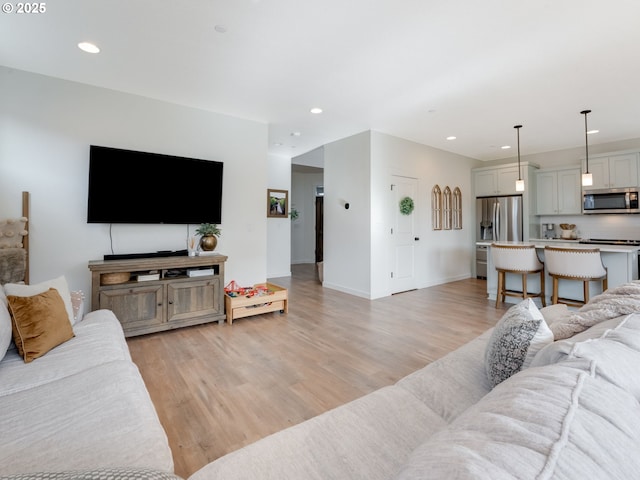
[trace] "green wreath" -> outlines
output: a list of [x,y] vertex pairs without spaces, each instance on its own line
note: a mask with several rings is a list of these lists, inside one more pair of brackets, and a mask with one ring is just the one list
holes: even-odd
[[414,209],[414,201],[409,197],[404,197],[400,202],[400,213],[404,215],[408,215],[411,214]]

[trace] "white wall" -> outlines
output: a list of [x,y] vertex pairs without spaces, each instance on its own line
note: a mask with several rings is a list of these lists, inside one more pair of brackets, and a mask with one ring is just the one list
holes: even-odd
[[[73,288],[90,292],[90,277],[86,262],[111,253],[109,225],[86,224],[86,212],[89,145],[94,144],[215,160],[224,162],[222,233],[217,250],[229,257],[226,268],[226,282],[233,278],[242,284],[261,282],[267,277],[266,214],[267,157],[268,128],[265,124],[29,73],[0,67],[0,217],[17,216],[21,213],[21,190],[31,191],[31,279],[33,283],[64,274]],[[112,231],[115,254],[186,248],[186,226],[161,225],[114,225]],[[141,195],[170,194],[154,191],[151,175],[149,185],[141,185]]]
[[291,262],[294,264],[311,263],[315,263],[315,214],[316,186],[324,184],[324,173],[306,173],[294,172],[292,175],[292,207],[295,207],[299,213],[299,217],[291,222]]
[[[370,132],[365,132],[328,144],[324,146],[324,279],[323,286],[366,298],[370,296],[371,219],[371,136]],[[344,209],[347,202],[351,205],[349,209]]]
[[315,149],[295,157],[292,159],[292,163],[313,167],[320,168],[324,168],[324,145]]
[[[267,277],[271,278],[291,276],[291,221],[289,216],[286,218],[267,218]],[[291,158],[269,155],[268,162],[267,188],[273,189],[286,190],[289,192],[289,202],[288,209],[291,210]],[[264,215],[266,216],[267,205],[266,201],[267,193],[265,188],[264,199]]]
[[[470,247],[473,241],[472,205],[470,169],[479,165],[479,161],[374,131],[368,131],[325,146],[325,209],[324,282],[325,286],[368,298],[378,298],[391,294],[390,274],[392,270],[390,229],[393,221],[390,205],[392,200],[390,187],[392,175],[418,178],[418,196],[416,200],[417,234],[420,238],[416,251],[416,286],[420,288],[470,277],[473,251]],[[435,184],[461,189],[463,204],[463,228],[459,230],[431,230],[431,190]],[[350,210],[344,210],[344,202],[350,202]]]
[[[415,201],[415,214],[417,218],[417,235],[420,239],[416,244],[415,268],[417,288],[422,288],[470,277],[473,251],[469,247],[474,237],[472,218],[476,204],[472,201],[470,169],[480,163],[476,160],[378,132],[372,132],[372,211],[371,298],[390,295],[390,272],[392,268],[390,229],[393,221],[390,206],[393,197],[390,188],[392,175],[418,178],[418,197]],[[431,216],[431,191],[436,183],[443,190],[447,185],[452,189],[459,187],[462,193],[463,209],[462,230],[433,230]]]

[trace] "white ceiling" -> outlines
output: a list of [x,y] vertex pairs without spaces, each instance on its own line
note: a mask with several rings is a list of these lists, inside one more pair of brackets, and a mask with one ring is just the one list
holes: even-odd
[[[58,0],[47,2],[45,14],[0,14],[0,64],[11,67],[268,123],[270,153],[295,157],[326,143],[369,129],[394,135],[478,159],[489,160],[515,156],[516,124],[521,124],[521,150],[523,155],[584,145],[584,117],[578,112],[590,108],[589,126],[601,132],[589,137],[590,145],[640,137],[640,0],[173,0]],[[81,41],[94,41],[102,50],[97,56],[82,52],[75,45]],[[309,114],[311,106],[325,109],[322,115]],[[515,147],[510,150],[499,149],[505,143]],[[458,137],[453,142],[444,139],[451,134]],[[224,26],[226,33],[217,32],[215,26]]]

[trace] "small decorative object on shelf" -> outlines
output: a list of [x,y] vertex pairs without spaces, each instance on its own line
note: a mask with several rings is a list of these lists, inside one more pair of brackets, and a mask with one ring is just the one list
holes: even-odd
[[217,243],[217,237],[221,235],[221,231],[217,224],[204,223],[196,230],[196,234],[201,235],[200,244],[201,250],[206,251],[212,251],[216,249]]
[[196,237],[192,236],[190,236],[187,243],[188,256],[196,256],[198,247],[198,242]]
[[408,215],[412,213],[414,209],[414,202],[410,197],[406,196],[400,201],[400,213],[404,215]]

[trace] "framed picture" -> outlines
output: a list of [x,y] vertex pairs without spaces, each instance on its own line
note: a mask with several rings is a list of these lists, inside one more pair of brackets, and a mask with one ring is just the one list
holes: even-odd
[[268,189],[267,194],[267,217],[282,218],[288,218],[288,191],[286,190]]

